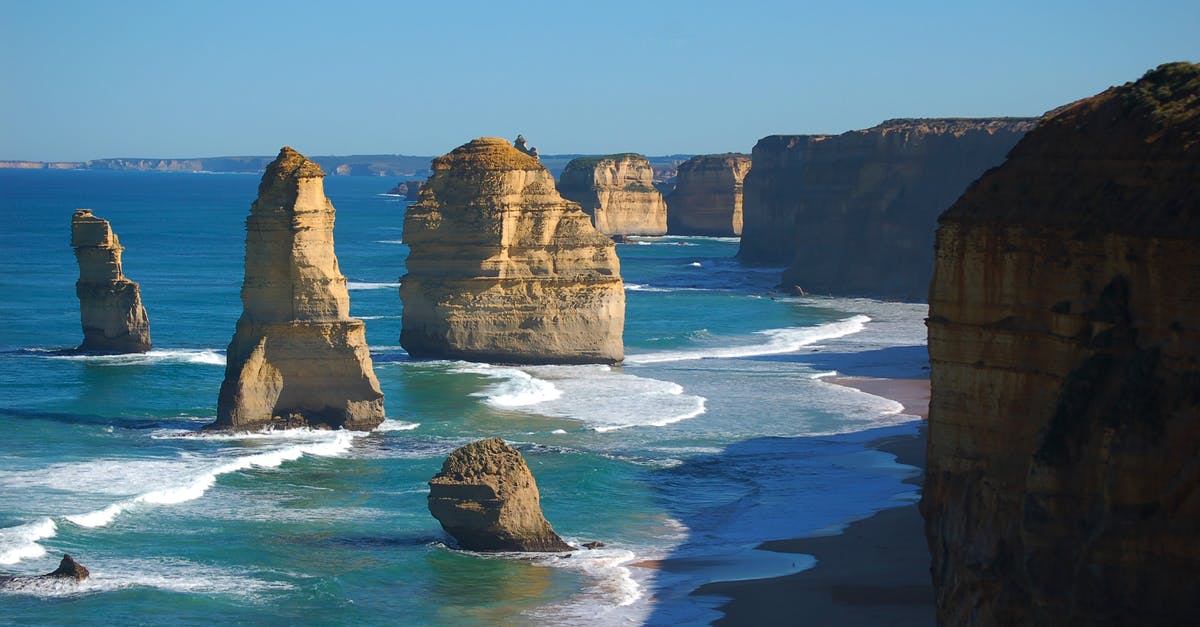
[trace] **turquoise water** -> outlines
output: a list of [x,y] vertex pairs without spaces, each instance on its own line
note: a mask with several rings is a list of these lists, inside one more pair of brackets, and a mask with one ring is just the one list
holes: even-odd
[[[364,319],[389,418],[374,434],[303,432],[225,436],[196,433],[213,419],[227,345],[239,314],[245,219],[259,180],[253,175],[0,171],[0,244],[5,252],[0,285],[0,508],[0,575],[48,572],[67,551],[90,569],[93,577],[80,586],[0,593],[0,623],[60,623],[79,620],[126,623],[264,622],[444,624],[656,624],[708,622],[716,601],[687,595],[704,581],[772,576],[804,569],[812,560],[750,551],[761,540],[823,533],[913,495],[903,480],[915,471],[864,445],[880,437],[916,431],[895,403],[821,381],[829,372],[919,375],[924,361],[924,306],[861,300],[782,297],[771,292],[778,270],[744,269],[733,260],[738,241],[707,238],[643,238],[618,246],[628,297],[625,365],[517,368],[445,361],[410,361],[399,345],[403,201],[380,194],[393,183],[379,178],[329,177],[326,190],[338,211],[335,235],[340,266],[349,280],[352,314]],[[426,509],[427,482],[453,448],[486,436],[502,436],[521,450],[538,480],[547,517],[568,542],[603,541],[605,548],[563,556],[486,556],[456,550]],[[69,225],[75,207],[90,207],[110,221],[125,247],[125,274],[141,284],[155,348],[147,355],[98,357],[63,354],[81,341]],[[687,573],[666,573],[636,564],[668,556],[691,565]]]

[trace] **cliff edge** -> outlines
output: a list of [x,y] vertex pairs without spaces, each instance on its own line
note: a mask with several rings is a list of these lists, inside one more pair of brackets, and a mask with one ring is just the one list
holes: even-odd
[[1138,80],[1050,112],[1011,152],[1007,161],[975,182],[940,218],[928,324],[932,383],[926,480],[921,505],[932,555],[940,624],[1200,624],[1200,386],[1200,65],[1177,63],[1160,66]]

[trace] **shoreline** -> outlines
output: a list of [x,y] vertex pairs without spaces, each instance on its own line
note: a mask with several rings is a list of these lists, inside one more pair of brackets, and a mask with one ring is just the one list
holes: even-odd
[[[713,623],[719,625],[804,624],[885,624],[897,626],[933,625],[936,621],[929,557],[922,519],[915,503],[880,510],[868,517],[848,524],[841,534],[765,542],[756,547],[761,550],[816,556],[817,566],[798,573],[775,578],[707,583],[690,593],[695,596],[714,596],[729,599],[715,608],[725,615]],[[895,379],[839,376],[825,381],[899,402],[904,408],[901,413],[928,418],[929,379]],[[922,423],[916,436],[893,437],[870,443],[868,447],[895,455],[897,463],[915,466],[923,473],[904,481],[919,486],[924,478],[926,425]]]

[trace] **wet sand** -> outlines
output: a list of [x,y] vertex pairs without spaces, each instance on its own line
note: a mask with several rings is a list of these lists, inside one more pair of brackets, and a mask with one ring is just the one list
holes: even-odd
[[[818,564],[810,570],[779,578],[705,584],[692,594],[725,596],[731,600],[719,608],[726,615],[715,623],[719,625],[864,625],[923,626],[935,624],[933,592],[929,571],[930,558],[923,531],[923,522],[915,504],[880,511],[865,519],[852,523],[839,535],[766,542],[757,548],[784,553],[802,553],[816,556]],[[928,379],[891,379],[844,377],[826,380],[903,403],[905,414],[928,417],[929,383]],[[873,443],[873,447],[896,455],[898,462],[924,469],[925,429],[923,424],[918,436],[893,438]],[[907,480],[919,485],[921,476]]]

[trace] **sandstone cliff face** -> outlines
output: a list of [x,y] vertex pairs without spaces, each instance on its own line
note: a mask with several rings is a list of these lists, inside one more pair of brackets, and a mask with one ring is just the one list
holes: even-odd
[[480,138],[432,161],[434,174],[421,191],[419,202],[407,206],[403,240],[411,247],[400,291],[403,306],[401,344],[414,357],[452,358],[511,363],[614,363],[623,359],[624,292],[613,242],[593,228],[587,215],[574,203],[567,202],[556,192],[552,175],[537,161],[499,138]]
[[558,189],[564,198],[579,203],[585,212],[592,216],[594,225],[600,232],[611,235],[661,235],[667,233],[667,209],[661,194],[654,186],[654,173],[647,158],[634,154],[621,154],[602,157],[587,157],[575,159],[568,163],[559,180]]
[[78,349],[83,351],[128,353],[149,351],[151,346],[148,316],[141,300],[139,285],[125,277],[122,270],[122,247],[107,221],[94,216],[90,209],[79,209],[74,212],[72,220],[72,241],[80,271],[76,289],[80,304],[80,310],[84,339]]
[[442,469],[430,482],[428,505],[431,513],[463,549],[481,551],[528,551],[547,552],[568,551],[573,548],[561,540],[543,516],[537,485],[520,453],[498,438],[475,442],[455,450],[444,463]]
[[668,209],[668,233],[680,235],[725,236],[739,236],[743,227],[743,181],[751,166],[751,159],[749,155],[731,153],[719,155],[703,155],[691,158],[678,167],[674,191],[666,197]]
[[287,146],[267,168],[247,221],[246,272],[242,290],[243,312],[228,350],[226,372],[218,401],[218,416],[212,428],[254,429],[269,425],[288,427],[317,426],[370,430],[384,419],[383,396],[373,370],[362,321],[349,317],[349,300],[345,280],[338,267],[333,240],[334,208],[324,194],[322,169]]
[[754,167],[745,180],[744,223],[739,258],[749,263],[790,265],[781,282],[785,287],[797,286],[809,292],[924,300],[932,272],[932,247],[937,218],[982,172],[1000,163],[1022,134],[1034,126],[1032,119],[1002,118],[998,119],[925,119],[891,120],[872,128],[831,136],[770,136],[759,141],[753,152]]
[[941,624],[1200,624],[1200,136],[1200,66],[1176,63],[1047,115],[1012,151],[1006,164],[982,177],[941,217],[937,240],[937,266],[930,294],[929,346],[932,368],[928,461],[922,505],[930,548]]

